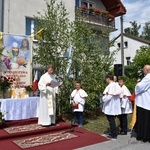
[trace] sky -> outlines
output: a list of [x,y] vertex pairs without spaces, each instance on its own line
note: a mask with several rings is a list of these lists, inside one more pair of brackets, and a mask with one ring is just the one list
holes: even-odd
[[[123,27],[124,29],[128,27],[131,27],[130,22],[131,21],[136,21],[139,26],[140,24],[143,28],[145,22],[150,21],[150,0],[121,0],[121,1],[125,7],[127,11],[125,15],[123,17],[124,22],[123,23]],[[117,16],[115,25],[118,30],[114,32],[113,31],[110,35],[110,39],[112,39],[119,35],[120,33],[120,17],[118,17]],[[142,27],[140,31],[141,33],[142,29]]]

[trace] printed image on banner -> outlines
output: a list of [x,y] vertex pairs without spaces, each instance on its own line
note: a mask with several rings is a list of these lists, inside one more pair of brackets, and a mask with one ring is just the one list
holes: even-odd
[[18,84],[20,87],[24,87],[26,85],[30,85],[31,61],[31,57],[30,42],[30,38],[27,36],[23,36],[7,34],[3,34],[3,46],[5,47],[2,53],[2,71],[4,75],[9,76],[16,76],[16,74],[19,78]]

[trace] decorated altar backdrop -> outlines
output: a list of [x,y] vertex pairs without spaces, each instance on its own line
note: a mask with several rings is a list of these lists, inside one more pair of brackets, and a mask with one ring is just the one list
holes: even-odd
[[3,33],[3,46],[5,47],[2,53],[3,54],[1,58],[2,62],[2,74],[10,77],[16,75],[20,78],[19,79],[18,83],[20,87],[22,87],[26,85],[30,85],[31,84],[32,70],[31,65],[32,57],[32,51],[30,47],[31,43],[31,41],[29,37],[27,36],[16,35],[8,34]]

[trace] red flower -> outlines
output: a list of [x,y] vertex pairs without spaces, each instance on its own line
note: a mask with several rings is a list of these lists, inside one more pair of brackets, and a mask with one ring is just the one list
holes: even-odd
[[10,88],[11,83],[8,78],[9,77],[3,76],[1,76],[0,86],[1,90],[2,90]]
[[82,9],[80,10],[85,10],[86,9],[86,5],[84,3],[80,8]]
[[28,85],[23,88],[27,89],[25,90],[29,92],[33,91],[33,86],[32,85]]
[[95,14],[96,13],[100,14],[101,12],[102,11],[98,8],[95,8],[94,12],[95,10]]

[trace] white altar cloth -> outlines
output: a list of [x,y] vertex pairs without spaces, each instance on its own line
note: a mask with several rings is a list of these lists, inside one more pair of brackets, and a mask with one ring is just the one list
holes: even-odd
[[[4,118],[6,120],[19,120],[33,118],[38,117],[39,103],[40,98],[38,97],[29,97],[27,98],[13,99],[9,98],[11,99],[0,99],[1,105],[1,110],[4,115],[5,113]],[[7,112],[9,113],[6,113]]]

